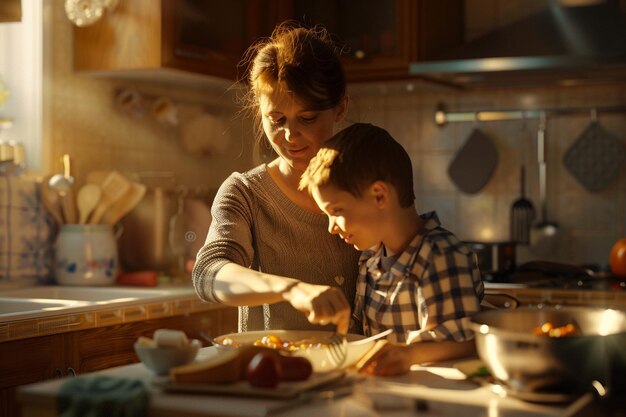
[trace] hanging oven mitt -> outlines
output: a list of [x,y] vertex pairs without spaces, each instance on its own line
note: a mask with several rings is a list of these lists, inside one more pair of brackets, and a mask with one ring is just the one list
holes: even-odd
[[597,192],[606,187],[619,172],[625,164],[626,154],[626,148],[620,140],[607,131],[598,123],[593,121],[566,152],[563,159],[563,163],[576,180],[591,192]]
[[498,159],[497,151],[491,139],[478,129],[474,129],[465,143],[459,151],[448,168],[448,172],[449,176],[456,186],[463,192],[469,194],[474,194],[480,191],[487,183],[491,177],[496,167]]

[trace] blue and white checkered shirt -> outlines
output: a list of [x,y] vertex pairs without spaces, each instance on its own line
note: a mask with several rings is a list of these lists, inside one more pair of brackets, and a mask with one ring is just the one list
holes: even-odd
[[474,254],[454,234],[443,228],[435,212],[430,212],[420,216],[426,221],[424,234],[417,234],[406,249],[394,259],[385,258],[383,244],[362,253],[359,263],[359,271],[352,324],[356,330],[362,328],[365,335],[377,334],[389,328],[394,329],[387,339],[393,342],[410,343],[421,341],[468,340],[474,338],[469,326],[469,317],[479,311],[484,292],[484,287]]

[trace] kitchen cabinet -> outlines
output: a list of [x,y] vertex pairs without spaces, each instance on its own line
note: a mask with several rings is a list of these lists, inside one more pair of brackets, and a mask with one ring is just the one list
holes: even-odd
[[133,75],[146,79],[168,78],[174,75],[197,74],[235,80],[237,65],[247,47],[262,34],[263,10],[260,0],[230,0],[225,2],[197,0],[152,0],[148,1],[120,1],[112,11],[108,12],[97,22],[91,26],[74,28],[74,71],[113,76]]
[[341,0],[233,0],[226,2],[195,0],[122,1],[92,26],[74,28],[74,67],[76,71],[98,75],[137,77],[154,80],[167,79],[193,74],[231,80],[242,78],[244,67],[237,67],[247,48],[260,37],[269,35],[277,23],[290,19],[299,21],[308,26],[323,24],[343,49],[343,59],[348,81],[369,81],[408,78],[409,63],[432,59],[449,48],[461,44],[463,35],[463,0]]
[[224,308],[181,316],[177,316],[127,323],[47,336],[36,337],[0,343],[0,416],[19,416],[15,395],[15,387],[40,381],[96,371],[138,362],[133,345],[139,336],[151,337],[156,329],[167,328],[185,331],[190,338],[197,338],[199,330],[203,330],[210,334],[222,334],[236,331],[237,321],[237,310],[233,308]]
[[439,54],[454,46],[461,44],[463,37],[463,21],[464,17],[462,0],[445,0],[439,1],[417,0],[279,0],[270,4],[270,14],[275,23],[287,19],[299,20],[307,25],[322,24],[335,36],[342,47],[344,65],[348,81],[369,81],[408,78],[409,63],[433,59]]
[[20,22],[22,15],[21,4],[21,0],[3,0],[0,4],[0,23],[13,22]]

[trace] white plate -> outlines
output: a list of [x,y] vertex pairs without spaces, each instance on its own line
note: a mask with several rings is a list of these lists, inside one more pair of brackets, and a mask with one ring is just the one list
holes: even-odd
[[[227,337],[238,344],[252,344],[257,340],[269,335],[274,335],[285,341],[295,341],[309,338],[326,339],[332,335],[332,332],[324,331],[292,330],[275,330],[267,331],[263,330],[238,333],[232,333],[219,336],[214,339],[220,345]],[[311,361],[314,372],[325,372],[336,370],[336,366],[329,356],[328,347],[321,346],[304,349],[293,352],[294,355],[305,357]],[[347,334],[348,345],[347,356],[346,360],[342,366],[344,368],[352,366],[374,346],[375,341],[371,340],[364,342],[358,342],[366,337],[365,336],[354,334]]]

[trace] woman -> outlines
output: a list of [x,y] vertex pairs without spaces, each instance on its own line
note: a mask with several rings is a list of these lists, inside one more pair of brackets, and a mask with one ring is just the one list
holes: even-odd
[[251,47],[250,55],[248,107],[254,109],[255,118],[278,158],[244,173],[233,173],[223,182],[212,205],[212,221],[205,245],[198,253],[192,276],[198,296],[207,301],[239,306],[239,331],[313,328],[317,325],[336,324],[338,331],[346,333],[354,296],[359,253],[336,236],[328,234],[327,219],[306,191],[297,190],[300,176],[323,143],[333,135],[335,127],[345,116],[348,105],[345,77],[337,51],[326,31],[321,28],[308,29],[281,24],[277,27],[270,38]]

